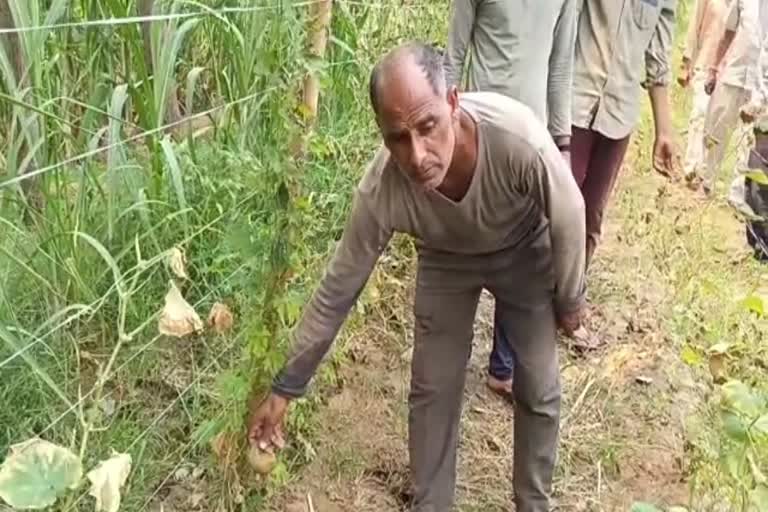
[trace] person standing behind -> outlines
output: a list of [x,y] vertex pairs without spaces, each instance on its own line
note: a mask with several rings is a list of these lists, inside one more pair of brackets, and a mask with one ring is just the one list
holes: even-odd
[[[446,81],[452,86],[460,87],[465,64],[470,53],[468,90],[496,92],[517,100],[529,107],[546,126],[561,153],[570,165],[571,105],[571,92],[574,44],[576,33],[576,0],[453,0],[445,64]],[[511,348],[512,342],[502,328],[497,308],[494,317],[494,341],[489,363],[487,383],[490,389],[508,399],[512,399],[512,381],[515,356]]]
[[[705,139],[705,169],[702,187],[706,195],[710,195],[732,134],[741,118],[737,140],[740,147],[749,147],[753,120],[748,113],[753,107],[752,103],[759,100],[761,87],[760,64],[761,50],[767,27],[760,26],[768,23],[766,19],[761,20],[761,10],[766,17],[766,0],[732,0],[725,25],[725,31],[718,48],[718,53],[710,68],[706,86],[706,90],[712,95],[707,113]],[[740,167],[746,166],[746,151],[741,149],[736,171],[737,175]]]
[[677,149],[673,141],[668,95],[670,76],[670,51],[672,47],[677,0],[590,0],[580,3],[573,77],[572,171],[584,197],[586,208],[586,257],[589,266],[600,237],[604,211],[628,147],[630,136],[640,118],[640,84],[649,92],[655,127],[655,141],[653,151],[653,166],[660,173],[670,175],[676,166]]
[[692,87],[692,106],[688,123],[688,138],[684,164],[684,175],[692,189],[697,186],[696,179],[703,162],[705,121],[710,98],[705,89],[710,65],[715,61],[718,45],[724,29],[727,5],[730,0],[696,0],[693,16],[689,24],[680,75],[677,80],[682,87]]

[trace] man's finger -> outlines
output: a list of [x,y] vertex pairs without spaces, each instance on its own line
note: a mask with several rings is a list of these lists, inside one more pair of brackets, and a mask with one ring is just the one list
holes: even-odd
[[272,436],[270,440],[272,444],[276,447],[281,450],[285,447],[285,442],[281,432],[277,431],[277,429],[276,429]]
[[266,422],[262,422],[262,428],[260,434],[257,439],[257,444],[260,449],[265,451],[269,449],[270,445],[270,440],[272,436],[274,431],[273,426]]

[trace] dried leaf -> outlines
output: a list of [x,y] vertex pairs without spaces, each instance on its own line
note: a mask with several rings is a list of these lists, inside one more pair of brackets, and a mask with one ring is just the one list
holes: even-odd
[[726,357],[724,353],[717,352],[710,355],[709,363],[709,367],[713,380],[717,384],[721,384],[725,383],[727,379],[727,375],[725,357]]
[[177,247],[175,247],[169,251],[168,262],[171,269],[176,276],[182,279],[189,279],[189,278],[186,272],[186,257],[182,250]]
[[241,452],[241,448],[239,442],[241,437],[232,432],[222,431],[210,441],[211,448],[220,466],[224,468],[230,468],[236,461],[238,456]]
[[112,457],[104,461],[101,461],[98,466],[87,474],[87,478],[91,483],[91,487],[88,494],[96,499],[95,508],[96,512],[117,512],[119,508],[121,500],[120,488],[125,484],[131,469],[132,459],[130,454],[120,453],[113,452]]
[[76,489],[82,475],[82,467],[80,459],[68,449],[38,438],[34,438],[10,447],[9,455],[0,467],[0,497],[14,509],[39,509],[51,506],[68,489]]
[[202,321],[192,306],[187,303],[173,281],[170,281],[170,288],[165,298],[165,306],[161,314],[158,325],[159,332],[166,335],[180,337],[203,330],[203,325]]
[[233,322],[233,316],[228,307],[224,304],[217,302],[212,307],[207,320],[209,326],[217,333],[221,334],[231,329]]

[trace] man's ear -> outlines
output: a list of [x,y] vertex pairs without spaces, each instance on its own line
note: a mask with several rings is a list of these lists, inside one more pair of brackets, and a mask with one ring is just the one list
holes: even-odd
[[458,95],[458,88],[454,85],[450,85],[446,93],[446,97],[447,101],[451,108],[451,112],[452,116],[458,115],[459,100]]

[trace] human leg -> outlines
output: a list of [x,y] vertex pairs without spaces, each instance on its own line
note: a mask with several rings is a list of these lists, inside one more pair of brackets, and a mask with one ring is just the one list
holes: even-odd
[[448,512],[453,504],[455,483],[456,460],[466,363],[470,353],[473,334],[473,323],[482,286],[480,274],[469,269],[452,267],[450,257],[444,256],[433,258],[420,256],[414,309],[415,317],[415,335],[409,403],[409,451],[414,490],[413,512]]

